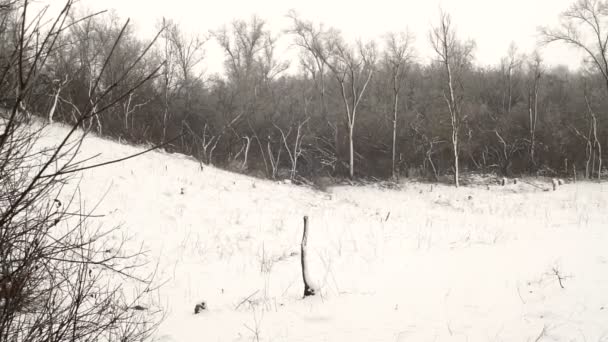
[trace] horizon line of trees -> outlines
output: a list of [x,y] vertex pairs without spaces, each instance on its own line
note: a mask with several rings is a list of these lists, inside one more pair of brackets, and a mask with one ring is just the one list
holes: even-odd
[[[375,41],[346,41],[338,30],[300,17],[294,10],[287,14],[291,23],[282,34],[288,36],[299,51],[298,72],[286,73],[289,65],[276,51],[278,36],[269,31],[263,18],[254,16],[211,31],[207,37],[186,34],[176,22],[164,19],[159,25],[159,38],[147,54],[142,53],[148,46],[130,26],[123,26],[116,14],[104,14],[78,19],[70,15],[66,31],[59,39],[42,70],[38,70],[34,101],[23,100],[23,113],[47,113],[45,120],[75,123],[81,110],[92,104],[103,107],[104,100],[95,101],[100,94],[118,94],[135,87],[136,82],[162,64],[155,76],[101,115],[93,116],[81,126],[102,135],[134,143],[160,144],[177,137],[166,149],[196,157],[202,162],[274,179],[285,178],[301,181],[321,176],[394,178],[416,176],[437,180],[448,174],[458,187],[461,171],[491,172],[506,176],[526,174],[571,175],[578,172],[580,178],[601,178],[603,170],[602,146],[608,144],[608,1],[578,0],[562,14],[560,27],[540,29],[542,44],[561,42],[586,52],[587,58],[581,69],[573,72],[562,66],[547,68],[538,50],[524,54],[513,43],[497,65],[480,67],[474,63],[475,42],[461,40],[448,13],[441,13],[436,25],[429,30],[428,40],[435,57],[428,65],[417,60],[411,32],[386,33],[380,45]],[[205,56],[205,43],[214,39],[225,53],[225,74],[206,77],[201,71]],[[7,34],[0,43],[0,52],[15,43]],[[108,88],[130,67],[130,74],[112,89]],[[106,70],[98,85],[92,83],[101,68]],[[2,24],[11,29],[11,21]],[[120,44],[112,44],[120,36]]]

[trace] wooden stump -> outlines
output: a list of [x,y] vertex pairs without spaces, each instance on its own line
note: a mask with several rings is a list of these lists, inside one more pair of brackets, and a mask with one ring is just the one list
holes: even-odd
[[558,180],[554,178],[555,179],[552,179],[553,192],[554,191],[556,191],[558,184],[559,186]]
[[308,217],[304,215],[303,220],[304,224],[303,231],[303,236],[301,244],[301,259],[302,273],[304,285],[304,297],[311,296],[315,295],[315,289],[311,285],[310,276],[308,272],[308,266],[306,257],[307,253],[308,224]]

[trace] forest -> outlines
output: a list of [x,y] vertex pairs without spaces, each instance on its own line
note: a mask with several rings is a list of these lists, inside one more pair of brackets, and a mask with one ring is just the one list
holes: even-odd
[[[291,24],[278,34],[270,31],[265,20],[257,16],[235,20],[204,35],[188,34],[175,20],[159,19],[158,34],[151,40],[143,40],[128,21],[111,12],[69,14],[64,29],[40,70],[36,70],[35,88],[20,103],[20,109],[26,117],[44,113],[43,121],[77,123],[85,107],[94,104],[96,114],[81,123],[82,129],[129,144],[161,145],[167,151],[194,156],[199,162],[261,177],[307,182],[319,177],[370,179],[396,179],[400,177],[416,177],[434,181],[447,180],[458,186],[461,173],[476,172],[507,176],[542,175],[600,179],[604,171],[602,145],[608,145],[607,102],[608,96],[607,8],[601,1],[579,0],[563,12],[560,26],[539,28],[537,51],[521,51],[514,42],[505,49],[504,57],[493,66],[477,66],[475,59],[476,42],[462,39],[449,13],[441,13],[426,37],[415,37],[407,31],[389,33],[372,41],[346,41],[338,29],[301,17],[295,10],[286,14]],[[563,66],[549,67],[543,62],[542,47],[548,44],[566,44],[588,56],[577,71]],[[11,60],[20,28],[17,10],[0,22],[0,59]],[[204,73],[205,49],[210,43],[219,44],[225,56],[223,73]],[[1,101],[8,108],[18,95],[10,91],[20,76],[7,70],[0,82]],[[277,51],[277,40],[288,39],[300,58],[285,61]],[[423,61],[413,47],[413,40],[426,40],[433,51],[433,59]]]

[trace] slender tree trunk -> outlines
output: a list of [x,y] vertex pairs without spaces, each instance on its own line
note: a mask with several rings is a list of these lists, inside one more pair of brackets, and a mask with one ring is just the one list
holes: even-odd
[[56,110],[57,105],[59,96],[60,95],[61,87],[59,87],[56,94],[55,94],[52,106],[50,110],[49,111],[48,117],[49,123],[53,124],[53,117]]
[[597,120],[596,116],[592,112],[594,143],[594,150],[597,149],[598,166],[597,171],[597,180],[601,180],[602,158],[602,151],[600,142],[597,133]]
[[[450,98],[448,103],[451,117],[452,131],[452,137],[454,160],[454,178],[455,186],[459,188],[459,164],[458,141],[458,128],[459,110],[456,102],[453,85],[452,75],[451,68],[449,64],[449,61],[446,57],[445,63],[446,70],[448,78],[448,85],[450,93]],[[446,55],[447,57],[447,45],[446,47]]]
[[432,159],[433,147],[434,144],[432,140],[431,140],[429,144],[429,148],[426,152],[426,158],[431,166],[431,167],[433,171],[433,176],[435,181],[439,181],[437,180],[439,179],[437,170]]
[[459,163],[458,142],[458,133],[457,129],[453,129],[452,138],[453,147],[454,155],[454,178],[455,186],[459,188]]
[[397,179],[396,160],[396,151],[397,129],[398,105],[399,96],[398,92],[397,81],[398,83],[397,75],[394,75],[393,84],[394,97],[393,108],[393,126],[392,149],[392,175],[393,179]]
[[512,97],[512,67],[510,64],[508,71],[508,98],[507,109],[507,113],[511,113]]
[[454,174],[454,182],[456,187],[459,187],[459,174],[458,131],[460,123],[460,109],[455,95],[451,62],[453,53],[449,41],[449,19],[444,16],[442,24],[442,31],[438,37],[441,45],[437,46],[437,50],[442,59],[443,66],[445,70],[449,95],[443,94],[448,106],[451,121],[453,154],[454,158],[453,164]]
[[246,141],[245,151],[244,154],[244,159],[241,168],[245,170],[248,169],[248,153],[250,149],[251,142],[251,138],[250,138],[247,136],[243,137]]
[[[602,159],[602,155],[601,144],[597,132],[597,118],[592,108],[589,100],[586,94],[585,99],[587,107],[588,113],[591,119],[587,141],[593,162],[589,177],[592,177],[596,169],[596,165],[595,161],[597,157],[597,179],[601,180]],[[594,137],[592,142],[591,137]],[[597,156],[596,155],[597,150]]]
[[[537,112],[536,114],[537,107],[536,92],[532,101],[532,96],[531,94],[529,97],[529,119],[530,141],[530,161],[532,165],[530,165],[531,169],[536,165],[535,154],[535,136],[537,117]],[[534,101],[534,106],[531,102]]]
[[[533,120],[532,131],[533,147],[535,147],[535,135],[538,118],[538,93],[539,89],[538,78],[535,78],[534,93],[534,115]],[[535,161],[533,158],[533,162],[535,163]]]
[[585,171],[585,177],[586,179],[590,179],[591,175],[590,170],[590,165],[592,157],[593,151],[591,143],[588,140],[587,143],[587,159]]
[[602,151],[601,146],[598,141],[598,177],[597,175],[598,181],[601,180],[602,161]]
[[163,117],[162,138],[162,142],[163,144],[166,140],[166,134],[168,121],[169,109],[169,96],[168,92],[169,92],[168,86],[169,88],[168,81],[168,77],[167,75],[165,80],[164,99],[164,106]]
[[349,175],[351,180],[354,179],[354,143],[353,141],[354,125],[353,123],[349,123]]

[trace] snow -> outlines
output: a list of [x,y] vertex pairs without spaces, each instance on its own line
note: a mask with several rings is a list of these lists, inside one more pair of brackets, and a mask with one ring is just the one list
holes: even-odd
[[[125,233],[133,237],[133,247],[143,243],[154,266],[158,262],[158,297],[167,313],[155,337],[155,341],[585,341],[608,341],[608,184],[581,182],[560,186],[557,191],[544,191],[521,181],[516,185],[473,185],[457,189],[444,185],[404,182],[398,191],[371,186],[361,187],[343,186],[321,192],[285,183],[256,179],[206,166],[201,170],[199,163],[182,155],[157,151],[117,164],[82,172],[79,183],[87,208],[101,202],[95,212],[106,216],[92,221],[110,228],[118,224]],[[81,158],[102,154],[94,162],[124,157],[143,149],[89,136],[82,147]],[[302,300],[303,288],[300,270],[299,249],[304,215],[309,215],[309,250],[311,274],[322,295]],[[67,129],[55,124],[47,129],[46,143],[57,142]],[[209,309],[194,316],[194,306],[204,300]],[[551,188],[550,180],[528,180],[541,187]]]

